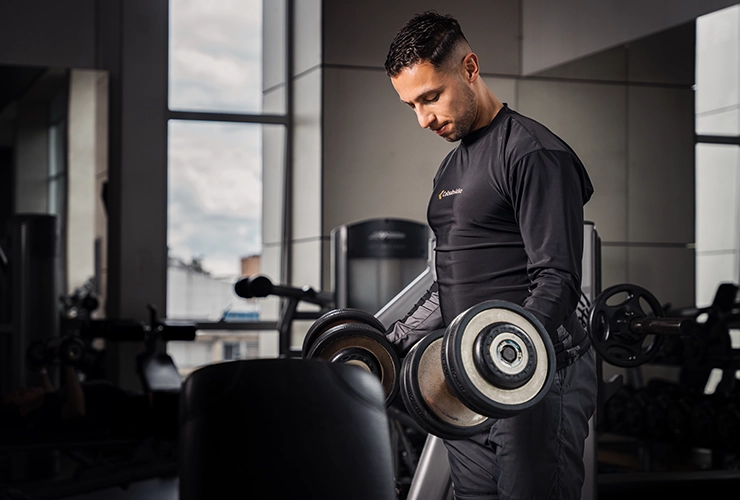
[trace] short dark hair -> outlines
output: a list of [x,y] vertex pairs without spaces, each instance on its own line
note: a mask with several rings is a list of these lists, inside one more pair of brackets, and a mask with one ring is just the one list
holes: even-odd
[[453,52],[458,43],[462,41],[467,42],[459,24],[452,16],[440,14],[433,9],[414,16],[399,30],[390,46],[385,65],[386,73],[392,78],[399,74],[403,69],[422,61],[428,61],[436,68],[442,66]]

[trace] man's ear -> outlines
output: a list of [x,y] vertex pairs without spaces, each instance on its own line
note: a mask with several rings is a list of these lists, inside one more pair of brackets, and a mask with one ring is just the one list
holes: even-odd
[[469,83],[474,82],[478,78],[479,74],[479,64],[478,59],[476,54],[471,52],[466,55],[463,60],[463,68],[465,76]]

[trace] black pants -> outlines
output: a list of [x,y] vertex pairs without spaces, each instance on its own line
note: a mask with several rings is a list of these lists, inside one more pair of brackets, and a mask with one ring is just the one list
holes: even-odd
[[445,441],[449,457],[455,500],[534,499],[579,499],[585,475],[583,457],[585,440],[589,432],[589,420],[596,409],[597,383],[595,365],[595,355],[592,348],[574,363],[556,372],[553,384],[546,397],[534,407],[517,416],[499,420],[486,432],[468,439],[456,441]]

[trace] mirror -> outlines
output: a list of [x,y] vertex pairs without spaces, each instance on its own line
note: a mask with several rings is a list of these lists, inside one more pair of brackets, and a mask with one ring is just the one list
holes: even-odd
[[[100,302],[93,314],[98,317],[104,314],[107,224],[102,196],[108,175],[108,75],[106,71],[44,67],[0,65],[0,248],[0,337],[1,341],[0,380],[4,392],[33,380],[24,365],[25,345],[38,338],[42,339],[56,333],[39,327],[37,318],[51,315],[48,325],[59,323],[56,319],[65,309],[63,298],[70,296],[78,289],[92,289]],[[45,276],[36,260],[33,235],[23,245],[28,245],[27,259],[18,256],[21,236],[29,228],[20,220],[49,218],[55,217],[54,258]],[[35,269],[32,273],[20,272],[21,259],[25,269]],[[27,293],[17,293],[21,282]]]

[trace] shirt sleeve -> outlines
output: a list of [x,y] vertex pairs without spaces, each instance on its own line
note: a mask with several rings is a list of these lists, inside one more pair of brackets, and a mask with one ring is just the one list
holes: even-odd
[[439,301],[437,284],[435,281],[427,291],[407,314],[404,318],[393,323],[386,333],[387,338],[396,348],[399,354],[404,354],[417,342],[430,333],[444,326]]
[[532,312],[543,324],[552,338],[557,338],[557,329],[576,309],[580,296],[581,268],[583,245],[583,209],[585,193],[583,167],[578,159],[567,152],[542,150],[528,154],[513,166],[509,175],[512,200],[528,259],[527,272],[530,281],[529,294],[522,305]]

